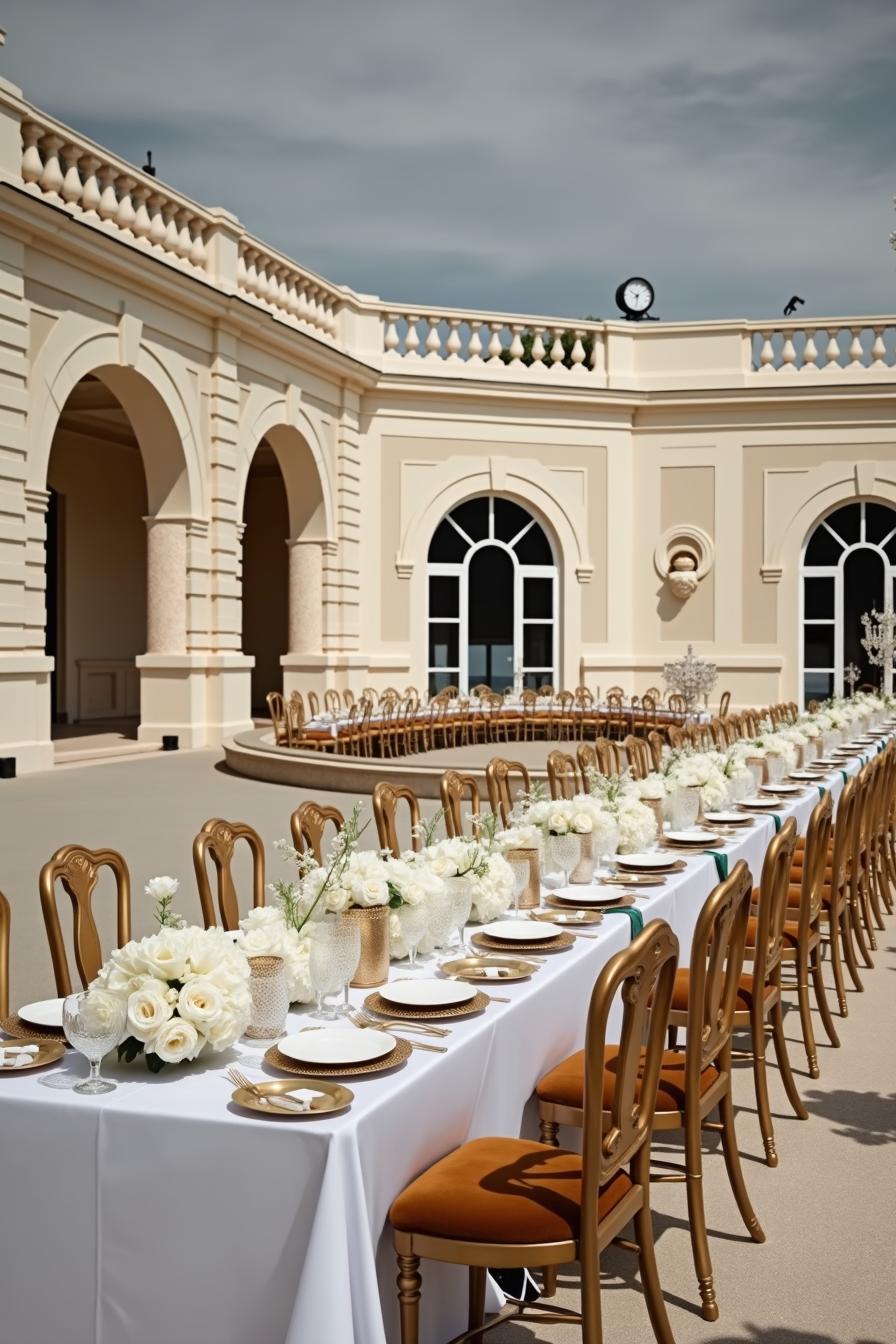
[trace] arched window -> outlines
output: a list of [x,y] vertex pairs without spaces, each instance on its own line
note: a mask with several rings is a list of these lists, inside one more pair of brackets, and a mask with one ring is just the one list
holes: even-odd
[[893,601],[896,572],[896,510],[880,503],[857,501],[838,508],[819,523],[806,541],[802,566],[802,684],[804,701],[844,693],[846,668],[853,663],[859,670],[858,683],[880,684],[880,669],[871,667],[862,646],[861,614]]
[[483,682],[499,692],[514,685],[533,687],[555,680],[557,673],[557,569],[551,545],[543,528],[524,508],[510,500],[491,495],[472,498],[454,508],[436,528],[428,553],[428,661],[430,692],[455,683],[463,690]]

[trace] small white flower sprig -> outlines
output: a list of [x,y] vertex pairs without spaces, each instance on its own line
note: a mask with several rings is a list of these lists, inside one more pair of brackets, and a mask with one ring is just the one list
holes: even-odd
[[[275,842],[275,849],[285,858],[295,863],[301,880],[298,884],[279,881],[270,884],[270,888],[277,897],[286,923],[300,935],[320,903],[331,892],[339,888],[362,835],[370,823],[360,824],[361,804],[357,802],[332,842],[325,866],[319,864],[310,850],[300,852],[284,840]],[[305,889],[313,885],[313,893]],[[317,881],[322,871],[323,880]]]
[[179,889],[179,880],[169,876],[158,876],[151,879],[144,888],[145,894],[156,901],[155,918],[160,928],[170,928],[181,929],[187,926],[186,919],[172,909],[174,897]]

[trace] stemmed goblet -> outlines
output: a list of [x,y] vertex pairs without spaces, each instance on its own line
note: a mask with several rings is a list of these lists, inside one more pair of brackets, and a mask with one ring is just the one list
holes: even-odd
[[462,954],[467,951],[464,934],[466,925],[471,915],[473,894],[471,881],[465,877],[456,877],[448,880],[451,897],[452,928],[457,929],[459,950]]
[[326,996],[337,994],[346,987],[356,969],[360,955],[360,942],[358,930],[351,920],[325,918],[317,923],[311,934],[309,952],[309,978],[317,999],[317,1007],[312,1017],[326,1021],[336,1021],[341,1014],[339,1008],[325,1005]]
[[68,1040],[75,1049],[86,1057],[90,1065],[89,1078],[72,1088],[76,1093],[89,1095],[110,1092],[118,1085],[100,1077],[100,1061],[122,1041],[126,1025],[127,1009],[125,998],[95,987],[68,995],[63,1002],[63,1029]]
[[520,898],[527,885],[530,874],[530,865],[528,860],[516,859],[508,859],[513,879],[514,918],[520,918]]
[[422,902],[415,905],[409,903],[402,905],[399,914],[402,937],[408,949],[408,959],[411,966],[415,965],[418,948],[428,929],[430,923],[426,905]]
[[553,860],[562,873],[564,888],[569,882],[569,875],[575,866],[580,854],[580,841],[578,835],[571,833],[563,835],[555,835],[550,837],[551,852]]

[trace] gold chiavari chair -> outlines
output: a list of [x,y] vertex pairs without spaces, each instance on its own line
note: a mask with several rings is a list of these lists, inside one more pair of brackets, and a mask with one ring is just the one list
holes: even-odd
[[[836,819],[833,825],[823,882],[820,928],[823,942],[828,942],[839,1013],[845,1018],[848,1012],[843,971],[844,960],[857,990],[863,989],[856,960],[851,929],[852,876],[855,860],[859,784],[857,778],[849,778],[839,798]],[[788,919],[797,918],[802,902],[805,839],[801,836],[797,841],[790,878]]]
[[395,753],[396,718],[399,707],[399,702],[388,697],[382,697],[374,727],[379,746],[379,755],[384,758],[391,758]]
[[509,742],[508,729],[508,724],[503,697],[495,693],[489,691],[481,696],[485,716],[486,724],[487,741],[494,743]]
[[337,808],[312,801],[305,801],[291,814],[290,825],[294,848],[301,851],[311,851],[318,864],[322,864],[324,855],[323,840],[327,825],[332,823],[337,833],[344,827],[344,816]]
[[571,755],[558,750],[553,750],[547,756],[547,772],[550,794],[553,799],[572,799],[577,793],[578,775],[576,759]]
[[[633,1220],[636,1249],[649,1317],[658,1344],[674,1344],[656,1268],[650,1202],[650,1143],[663,1051],[663,1034],[679,945],[668,924],[655,920],[623,951],[611,958],[598,976],[587,1011],[581,1155],[520,1138],[484,1138],[467,1142],[418,1177],[396,1198],[389,1213],[397,1256],[401,1344],[417,1344],[421,1281],[420,1257],[469,1267],[469,1330],[477,1336],[484,1323],[486,1276],[488,1267],[534,1267],[553,1271],[557,1265],[577,1259],[581,1272],[581,1313],[571,1313],[555,1307],[516,1305],[515,1317],[533,1323],[580,1322],[583,1344],[601,1344],[600,1255]],[[614,1073],[608,1076],[606,1064],[609,1015],[621,1007],[622,1023]]]
[[657,726],[657,699],[648,691],[642,696],[640,704],[640,712],[633,718],[633,732],[645,736]]
[[[466,834],[461,811],[465,796],[469,795],[472,817],[477,818],[481,812],[481,801],[477,781],[472,774],[463,774],[453,769],[445,770],[440,779],[440,797],[447,835],[452,838]],[[473,836],[479,835],[479,823],[474,819],[471,824]]]
[[577,720],[575,712],[575,697],[572,692],[561,690],[556,694],[553,705],[553,735],[555,740],[566,741],[574,740],[576,736]]
[[349,707],[346,717],[339,727],[338,736],[336,740],[336,751],[346,755],[355,755],[358,742],[358,733],[360,717],[360,707],[359,703],[354,703]]
[[868,854],[874,804],[874,775],[873,762],[862,767],[856,777],[858,786],[856,829],[854,843],[850,905],[850,931],[863,962],[869,969],[873,969],[874,963],[871,952],[876,946],[871,913],[868,884]]
[[731,700],[731,695],[730,691],[725,691],[721,696],[719,712],[719,718],[724,719],[728,713]]
[[625,694],[624,690],[625,689],[618,685],[609,687],[606,693],[607,699],[611,696],[616,696],[623,699]]
[[381,849],[388,849],[397,859],[402,853],[397,834],[397,814],[399,803],[405,802],[409,811],[411,848],[416,852],[421,849],[421,840],[418,832],[421,819],[421,814],[418,799],[410,788],[381,781],[375,786],[372,801],[374,819]]
[[687,706],[683,696],[677,693],[673,693],[669,695],[667,703],[669,711],[674,714],[686,715],[687,710]]
[[288,744],[291,748],[318,750],[335,750],[337,741],[328,728],[309,729],[305,723],[304,704],[301,694],[297,691],[293,691],[285,705]]
[[625,736],[626,728],[626,721],[623,697],[615,692],[611,692],[607,695],[604,719],[604,730],[607,737],[616,740],[620,740]]
[[[817,1006],[831,1044],[837,1046],[839,1042],[826,999],[821,962],[821,915],[823,904],[825,872],[830,855],[833,809],[831,795],[827,791],[812,810],[803,846],[795,850],[790,871],[788,905],[783,931],[782,963],[794,963],[801,1029],[810,1077],[819,1078],[819,1068],[809,1000],[809,979],[811,974]],[[753,916],[748,929],[747,942],[751,950],[755,945],[758,922]],[[795,894],[799,903],[795,911],[790,907]],[[794,888],[794,877],[800,873],[799,885]]]
[[663,700],[663,691],[656,687],[648,687],[642,698],[642,705],[643,703],[643,697],[649,697],[654,701],[656,706],[661,705]]
[[865,852],[863,858],[863,878],[867,894],[866,905],[871,917],[870,932],[873,940],[872,947],[877,947],[874,929],[883,931],[885,927],[883,913],[888,904],[888,896],[881,880],[880,849],[882,820],[885,808],[884,790],[888,787],[891,746],[890,742],[885,752],[874,756],[865,767],[871,776],[871,790],[870,811]]
[[56,900],[57,880],[71,900],[74,920],[73,936],[74,956],[82,987],[86,988],[98,973],[103,963],[102,949],[92,907],[95,888],[104,867],[110,871],[115,881],[117,916],[117,946],[124,946],[131,938],[130,876],[122,854],[110,849],[92,850],[77,844],[62,846],[42,867],[39,878],[39,892],[58,996],[63,997],[72,993],[72,984]]
[[553,699],[556,692],[554,686],[549,683],[544,683],[537,688],[537,693],[540,698],[549,700]]
[[582,743],[577,747],[576,756],[581,779],[583,793],[590,792],[593,776],[601,773],[599,760],[595,746],[589,743]]
[[278,691],[267,693],[266,702],[274,732],[274,736],[276,745],[287,745],[288,740],[285,705],[283,695]]
[[381,702],[385,698],[389,698],[398,701],[401,699],[401,694],[397,688],[389,686],[383,689],[380,694],[380,698]]
[[685,735],[684,730],[679,727],[673,726],[667,727],[667,736],[669,745],[676,749],[680,748],[686,744],[688,740]]
[[576,728],[576,736],[581,739],[597,733],[599,717],[596,705],[595,698],[587,687],[580,685],[575,692]]
[[471,698],[481,698],[492,695],[492,688],[488,685],[484,683],[480,683],[473,686],[470,690],[470,694]]
[[516,776],[521,783],[523,792],[528,793],[531,789],[531,782],[529,772],[523,763],[498,757],[490,759],[486,767],[486,784],[491,810],[500,816],[503,827],[509,826],[510,813],[515,801],[511,793],[511,779]]
[[883,755],[887,761],[886,778],[882,786],[882,802],[879,819],[877,852],[876,857],[882,901],[888,912],[892,913],[894,908],[893,887],[896,877],[891,861],[891,844],[893,833],[893,819],[896,812],[896,743],[889,741]]
[[608,777],[620,775],[625,764],[620,760],[620,755],[616,743],[599,736],[595,741],[595,746],[600,766],[600,773]]
[[0,891],[0,1019],[9,1016],[9,988],[11,919],[9,902],[4,894]]
[[540,734],[541,727],[538,714],[538,697],[536,691],[529,689],[524,689],[520,694],[521,712],[521,732],[523,741],[534,741]]
[[633,778],[638,779],[644,779],[651,771],[653,767],[651,754],[646,741],[630,733],[624,740],[623,747],[627,757],[628,768]]
[[317,718],[320,712],[320,705],[319,698],[316,692],[311,690],[307,692],[307,699],[309,715],[312,719]]
[[[205,928],[209,928],[219,923],[227,930],[237,930],[240,917],[237,893],[233,875],[233,857],[236,844],[242,839],[246,842],[252,861],[252,905],[256,908],[265,905],[265,876],[264,847],[260,835],[248,823],[230,822],[217,817],[206,822],[194,840],[192,849],[194,869]],[[220,920],[215,915],[215,903],[208,872],[208,858],[212,861],[216,876],[217,898]]]
[[714,744],[717,749],[722,750],[727,746],[727,735],[725,727],[720,718],[714,717],[710,724],[710,730]]
[[[787,1097],[798,1118],[807,1120],[808,1114],[800,1098],[792,1075],[784,1032],[781,987],[781,962],[791,866],[796,840],[796,822],[791,816],[771,841],[765,855],[759,889],[752,892],[757,911],[756,935],[751,971],[740,975],[734,1014],[734,1028],[750,1030],[758,1116],[767,1165],[778,1166],[766,1071],[766,1032],[770,1027],[780,1073]],[[677,974],[670,1019],[673,1028],[688,1026],[689,972],[681,969]]]
[[419,707],[421,698],[419,692],[416,687],[410,686],[405,688],[403,695],[406,700],[412,701],[415,707]]
[[361,690],[361,698],[370,701],[371,705],[375,708],[378,706],[379,700],[379,694],[374,688],[366,687]]
[[666,744],[666,739],[658,729],[653,729],[648,735],[647,739],[648,745],[651,755],[653,770],[660,770],[662,763],[662,758],[663,750]]
[[344,709],[349,710],[355,703],[355,698],[354,694],[350,689],[346,688],[342,693]]
[[358,702],[356,721],[356,728],[353,739],[352,754],[361,757],[372,757],[375,752],[373,714],[374,708],[372,702],[365,698]]
[[[718,1314],[704,1209],[702,1131],[716,1128],[721,1135],[727,1172],[739,1211],[753,1241],[763,1242],[765,1237],[749,1199],[740,1164],[732,1096],[732,1035],[737,987],[744,961],[744,946],[752,881],[748,866],[740,860],[728,878],[716,887],[700,910],[691,946],[687,1041],[684,1054],[672,1049],[663,1052],[653,1125],[654,1131],[685,1130],[685,1166],[653,1158],[653,1165],[684,1173],[693,1256],[704,1319],[714,1321]],[[558,1124],[583,1126],[585,1055],[579,1051],[555,1068],[536,1085],[542,1140],[556,1145]],[[605,1050],[605,1098],[624,1066],[615,1046]],[[719,1122],[713,1125],[706,1119],[718,1108]],[[604,1113],[604,1135],[609,1130]]]

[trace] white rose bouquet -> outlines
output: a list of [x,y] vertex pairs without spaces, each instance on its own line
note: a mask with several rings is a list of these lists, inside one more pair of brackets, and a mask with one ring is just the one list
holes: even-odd
[[425,847],[417,858],[439,878],[466,877],[471,883],[473,894],[472,919],[479,922],[491,922],[505,912],[511,902],[513,887],[512,870],[500,851],[486,833],[479,837],[460,836],[435,842]]
[[218,928],[178,927],[167,926],[148,938],[132,941],[111,954],[92,985],[126,1000],[127,1035],[118,1048],[119,1057],[131,1061],[142,1053],[151,1072],[159,1072],[165,1065],[192,1060],[206,1049],[216,1052],[229,1048],[243,1033],[250,1018],[249,965],[226,932]]

